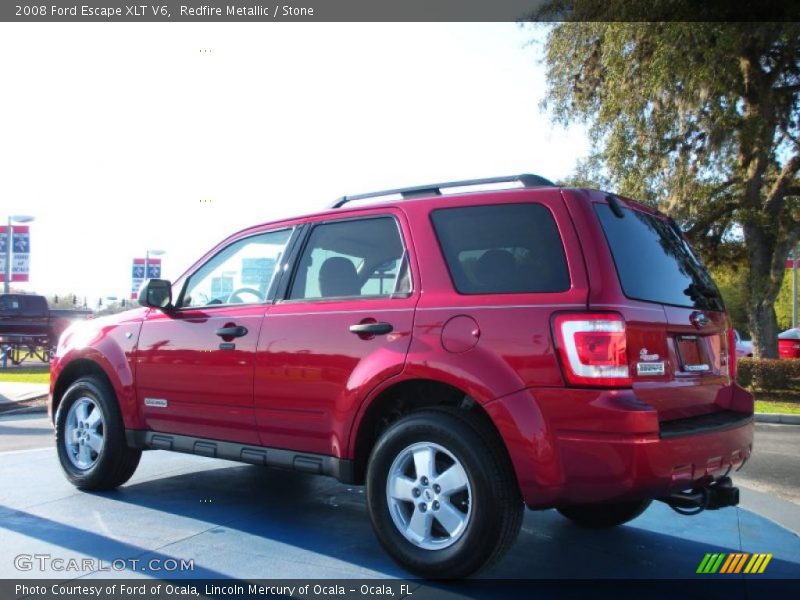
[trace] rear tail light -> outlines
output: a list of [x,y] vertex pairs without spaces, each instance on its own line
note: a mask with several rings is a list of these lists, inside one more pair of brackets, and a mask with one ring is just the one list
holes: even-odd
[[727,356],[728,372],[730,379],[735,381],[737,374],[737,364],[736,345],[734,329],[730,327],[727,331]]
[[610,313],[570,313],[555,315],[553,325],[558,349],[568,383],[578,385],[609,387],[627,387],[632,385],[627,356],[625,323],[621,315]]

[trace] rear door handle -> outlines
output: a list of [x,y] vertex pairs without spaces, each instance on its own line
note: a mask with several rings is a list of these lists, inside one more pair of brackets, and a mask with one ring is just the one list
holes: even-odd
[[216,335],[222,337],[240,337],[245,336],[248,332],[247,328],[243,326],[228,326],[216,330]]
[[393,327],[391,324],[384,322],[376,322],[372,323],[361,323],[352,325],[348,328],[351,333],[365,335],[380,335],[387,334],[393,331]]

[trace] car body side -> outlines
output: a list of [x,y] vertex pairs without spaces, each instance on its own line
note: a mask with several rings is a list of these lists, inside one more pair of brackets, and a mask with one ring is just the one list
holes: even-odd
[[[660,496],[678,488],[721,475],[744,464],[752,448],[752,424],[683,438],[665,439],[659,434],[662,416],[647,400],[647,387],[609,390],[566,386],[551,329],[551,316],[561,311],[623,311],[626,320],[651,319],[654,310],[661,311],[658,318],[668,320],[662,308],[625,297],[616,276],[613,259],[598,224],[590,218],[589,203],[606,201],[601,193],[581,190],[549,188],[477,193],[335,211],[254,227],[229,237],[202,258],[174,283],[178,290],[187,276],[225,246],[246,236],[283,227],[300,228],[326,221],[389,215],[397,220],[408,252],[413,292],[397,304],[408,316],[408,324],[395,330],[371,352],[349,356],[351,371],[343,385],[331,379],[345,356],[333,352],[313,369],[291,361],[301,353],[312,354],[320,349],[286,344],[278,374],[262,353],[273,323],[298,314],[309,322],[317,315],[354,315],[390,311],[395,298],[376,305],[365,299],[299,303],[265,302],[254,361],[254,404],[243,412],[242,427],[250,425],[259,435],[242,438],[247,443],[324,455],[352,463],[343,478],[361,484],[368,454],[381,422],[391,417],[392,407],[410,393],[423,396],[429,387],[437,395],[451,393],[454,402],[485,415],[503,441],[526,504],[532,508]],[[442,207],[529,202],[543,204],[553,216],[563,243],[571,284],[567,292],[462,295],[455,290],[429,214]],[[144,308],[72,327],[63,335],[52,365],[51,416],[71,380],[85,372],[102,373],[115,389],[127,431],[149,430],[147,410],[137,392],[137,365],[148,349],[139,345],[143,321],[170,316]],[[305,395],[336,384],[338,392],[317,401],[309,395],[295,411],[259,399],[259,382],[290,386],[303,382]],[[729,380],[719,383],[715,404],[742,413],[752,413],[752,397]],[[195,437],[215,439],[212,429],[193,425]],[[352,344],[374,344],[351,335]],[[293,330],[287,326],[280,334],[287,335]],[[677,383],[670,393],[681,394]]]

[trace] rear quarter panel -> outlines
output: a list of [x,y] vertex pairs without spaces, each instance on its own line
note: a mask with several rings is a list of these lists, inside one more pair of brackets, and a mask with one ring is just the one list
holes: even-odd
[[[585,265],[578,240],[568,212],[558,189],[522,190],[498,194],[485,193],[460,196],[457,201],[446,197],[437,202],[416,203],[410,202],[403,206],[408,214],[420,266],[422,293],[416,312],[414,330],[404,376],[413,377],[430,376],[460,388],[482,403],[530,386],[563,386],[563,379],[553,344],[550,325],[551,313],[560,310],[581,310],[586,308],[588,285]],[[527,202],[539,203],[548,208],[554,218],[563,243],[571,284],[567,291],[556,293],[464,294],[456,292],[430,218],[431,211],[444,207]]]

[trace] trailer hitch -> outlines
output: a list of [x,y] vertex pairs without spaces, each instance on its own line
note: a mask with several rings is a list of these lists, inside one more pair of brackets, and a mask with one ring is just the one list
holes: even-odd
[[684,515],[695,515],[705,510],[715,510],[726,507],[739,505],[739,489],[732,484],[732,480],[726,476],[705,486],[694,488],[688,491],[681,491],[673,492],[667,496],[658,499],[667,504],[678,513]]

